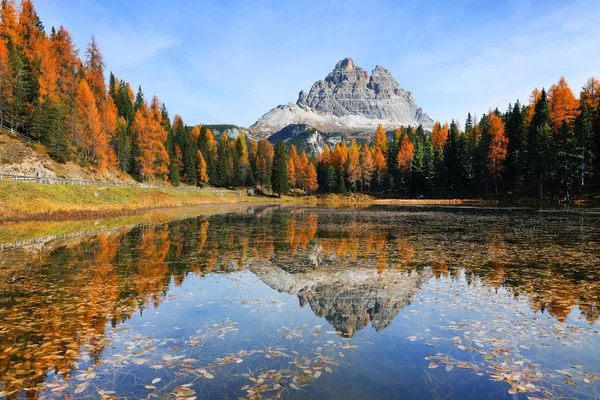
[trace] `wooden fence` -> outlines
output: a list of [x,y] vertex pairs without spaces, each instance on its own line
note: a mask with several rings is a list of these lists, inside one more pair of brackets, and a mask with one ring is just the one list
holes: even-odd
[[130,187],[143,188],[162,189],[185,190],[202,190],[198,187],[191,187],[187,186],[183,187],[178,187],[162,185],[145,184],[141,183],[117,182],[92,180],[70,179],[51,177],[22,175],[16,174],[9,174],[0,172],[0,181],[5,180],[10,180],[18,182],[24,182],[45,184],[58,185],[98,186],[108,187],[112,186],[117,187]]
[[25,140],[32,144],[37,144],[41,143],[39,141],[34,139],[19,132],[11,127],[7,127],[2,125],[0,125],[0,130],[4,131],[6,132],[17,136],[24,140]]

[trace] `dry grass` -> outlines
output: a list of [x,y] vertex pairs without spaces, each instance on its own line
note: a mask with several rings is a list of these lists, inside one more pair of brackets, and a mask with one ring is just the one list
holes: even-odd
[[134,211],[158,208],[189,206],[205,204],[244,202],[261,200],[259,198],[247,196],[244,190],[234,190],[207,188],[195,191],[186,191],[171,189],[160,189],[78,186],[64,185],[49,185],[30,183],[21,183],[9,181],[0,181],[0,220],[67,219],[74,217],[120,215]]

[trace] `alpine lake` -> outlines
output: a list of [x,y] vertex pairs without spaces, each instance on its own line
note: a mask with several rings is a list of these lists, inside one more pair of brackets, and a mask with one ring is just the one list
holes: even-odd
[[600,399],[600,208],[546,208],[463,206],[406,206],[376,205],[357,207],[286,206],[259,204],[230,207],[222,212],[206,212],[207,207],[159,221],[154,220],[51,240],[40,240],[0,251],[0,399],[54,398],[199,399],[547,399]]

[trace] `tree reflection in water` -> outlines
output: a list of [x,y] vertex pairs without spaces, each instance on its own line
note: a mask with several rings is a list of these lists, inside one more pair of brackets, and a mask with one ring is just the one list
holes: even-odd
[[513,298],[527,303],[533,312],[546,313],[562,324],[572,315],[592,325],[598,321],[600,296],[599,242],[600,238],[600,217],[597,213],[581,211],[575,213],[457,209],[372,207],[363,209],[289,208],[263,207],[252,211],[194,218],[139,227],[77,240],[49,243],[40,248],[0,252],[0,390],[13,396],[35,397],[46,382],[58,377],[69,377],[102,362],[104,350],[112,343],[106,332],[148,309],[157,309],[175,287],[182,286],[188,276],[198,277],[247,271],[278,292],[297,296],[300,307],[308,305],[316,316],[325,318],[342,337],[350,339],[369,324],[377,331],[382,331],[433,282],[457,282],[461,280],[494,293],[504,291]]

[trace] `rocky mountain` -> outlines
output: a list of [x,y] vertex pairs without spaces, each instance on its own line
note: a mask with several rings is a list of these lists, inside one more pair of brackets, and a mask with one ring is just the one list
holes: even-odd
[[240,127],[236,125],[222,124],[215,124],[211,125],[205,125],[206,128],[210,129],[215,137],[218,138],[223,134],[225,134],[231,139],[236,139],[241,132],[248,138],[253,139],[256,137],[251,132],[244,128]]
[[267,136],[276,132],[289,125],[296,124],[304,124],[325,132],[374,132],[378,124],[382,124],[386,129],[395,129],[401,126],[417,126],[421,124],[426,129],[431,129],[433,121],[416,103],[411,92],[404,90],[387,69],[377,65],[370,75],[363,69],[357,66],[352,59],[347,58],[337,63],[333,71],[329,73],[325,79],[317,81],[307,94],[301,90],[297,102],[278,106],[261,117],[249,130],[260,136]]
[[292,124],[285,127],[279,131],[269,136],[268,140],[274,145],[280,140],[289,146],[294,144],[299,152],[305,151],[308,155],[318,156],[324,149],[326,144],[332,148],[344,139],[338,133],[321,132],[311,126],[303,124]]

